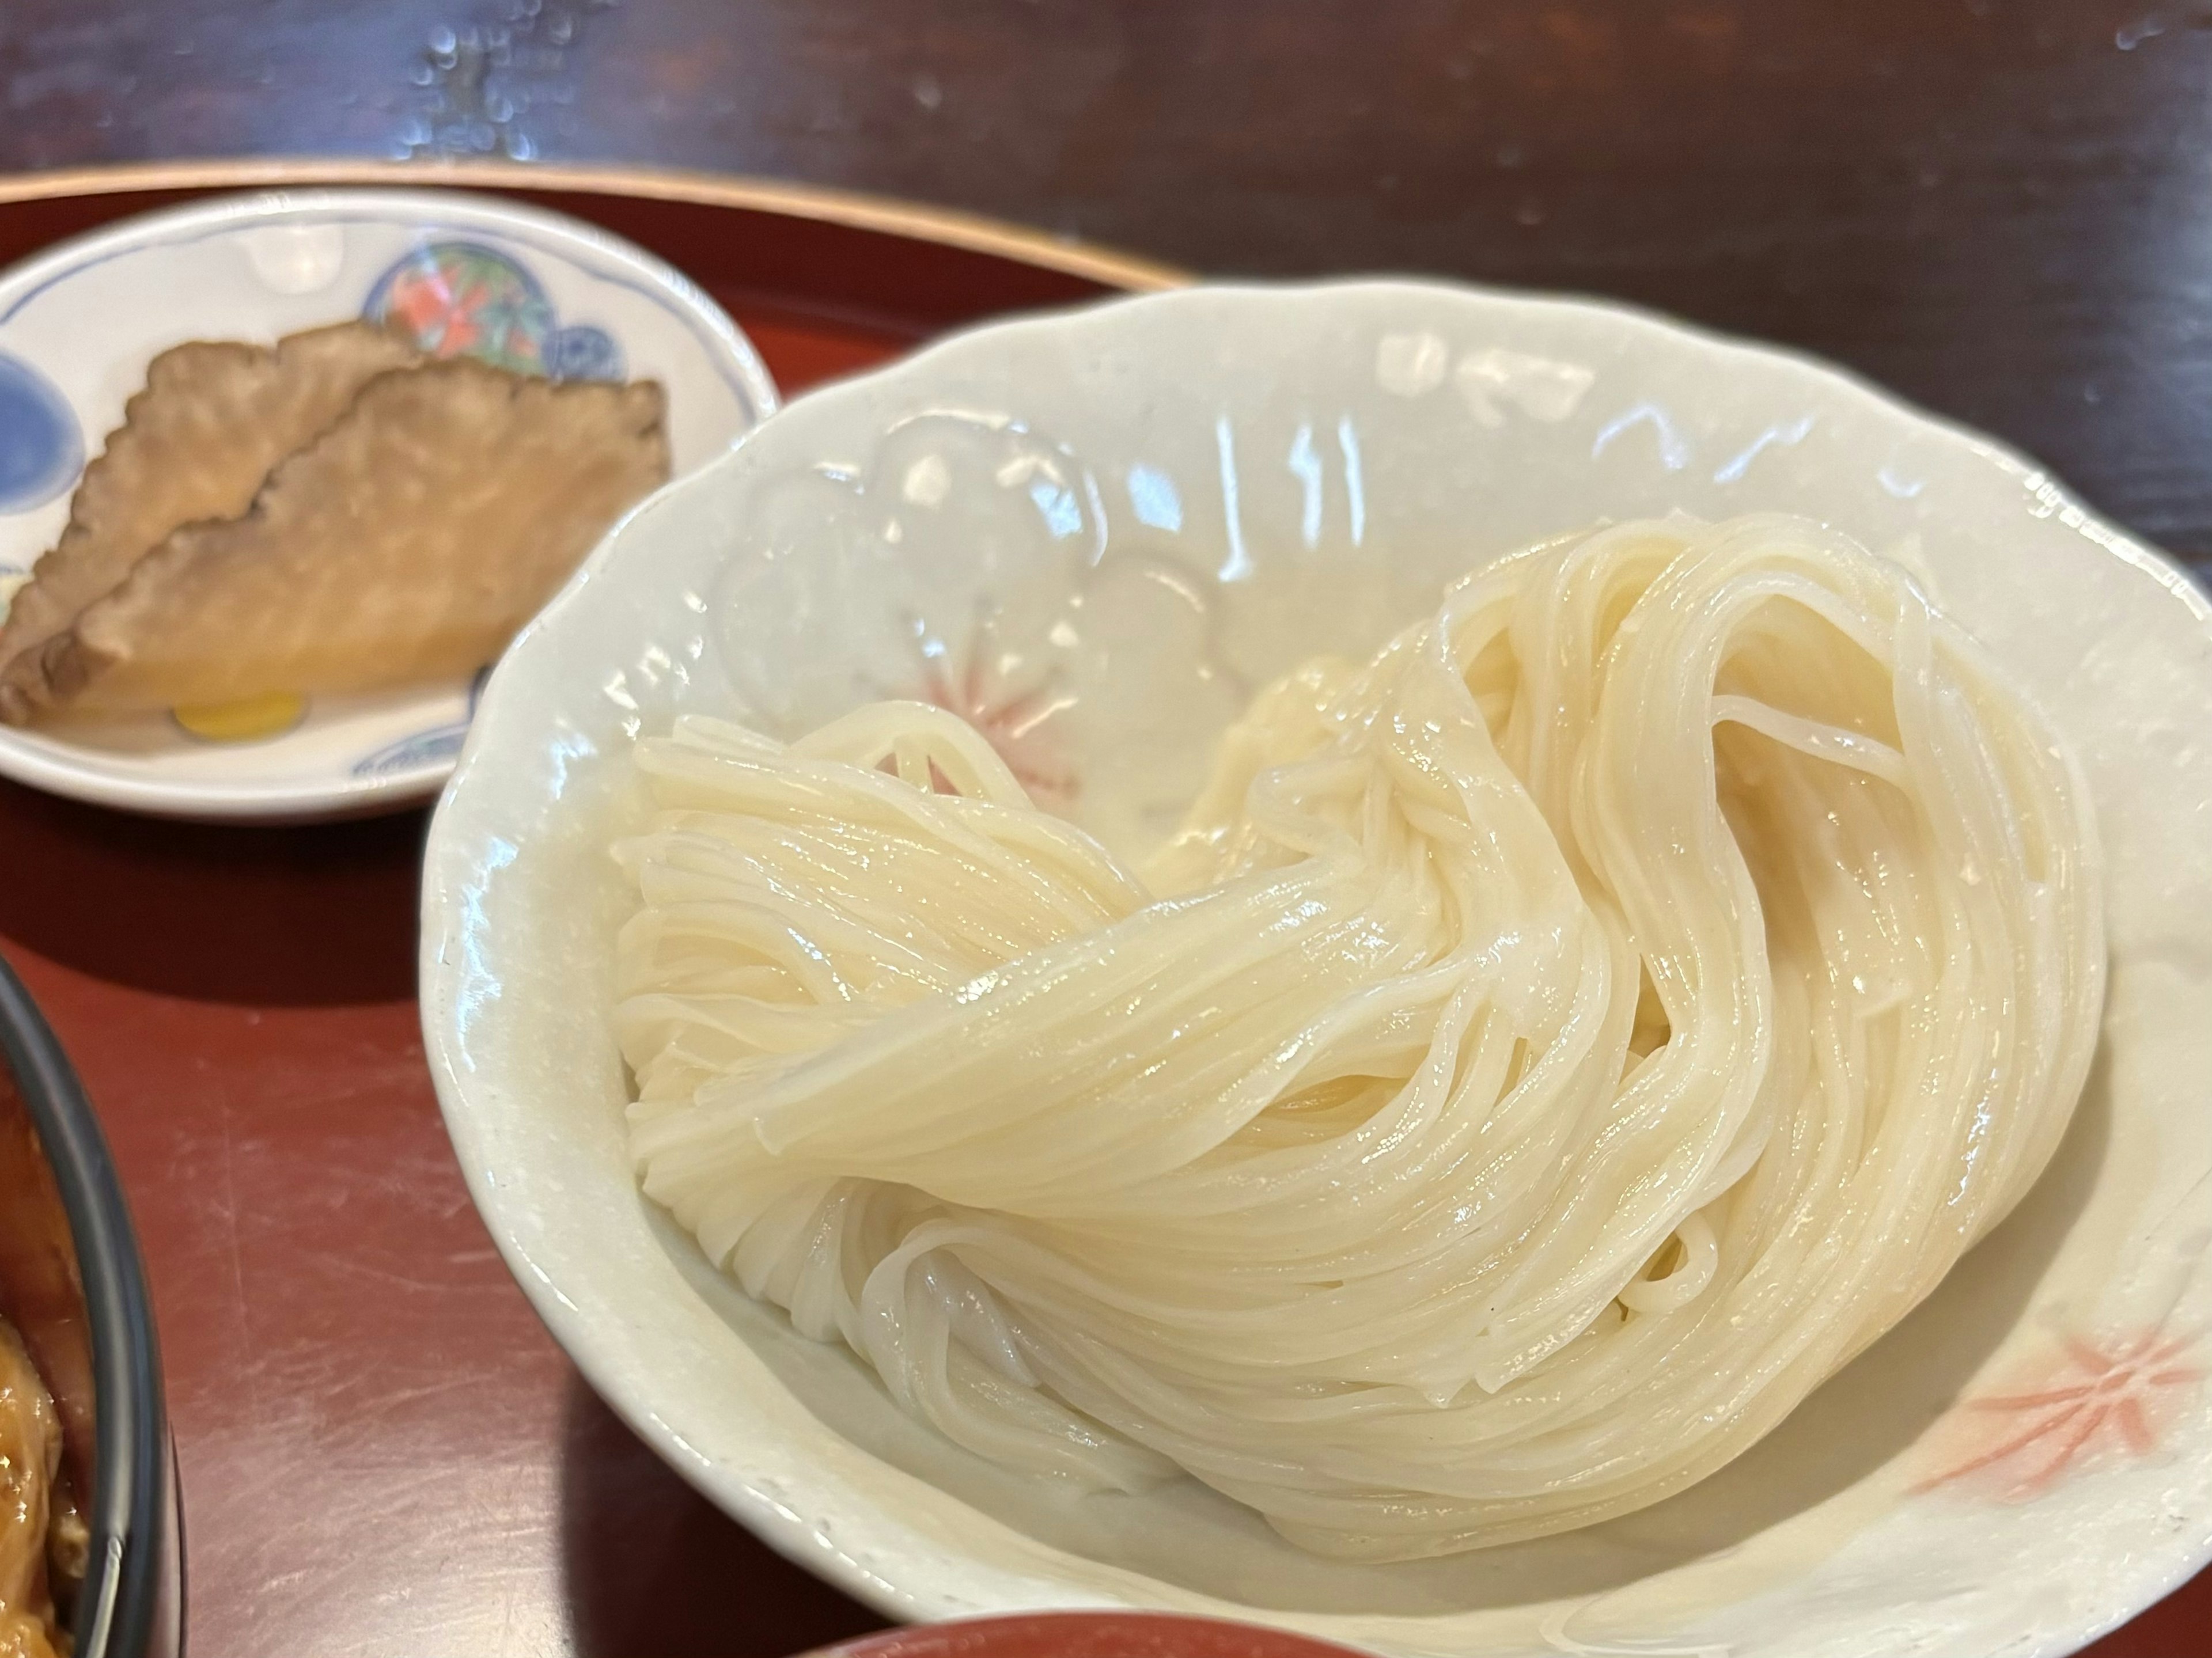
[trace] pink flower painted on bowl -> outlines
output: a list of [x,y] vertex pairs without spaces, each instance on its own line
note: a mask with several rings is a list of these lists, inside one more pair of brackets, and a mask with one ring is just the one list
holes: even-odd
[[716,616],[717,653],[742,718],[768,733],[793,738],[869,701],[909,698],[952,711],[990,741],[1037,806],[1083,827],[1126,860],[1139,864],[1173,834],[1207,779],[1217,736],[1239,716],[1254,688],[1232,661],[1213,575],[1162,525],[1173,485],[1142,466],[1144,512],[1130,507],[1126,464],[1095,465],[1048,433],[954,409],[933,409],[902,418],[864,464],[824,464],[768,478],[742,511],[744,544],[698,602]]
[[963,665],[955,671],[942,657],[923,659],[918,688],[908,694],[957,714],[987,738],[1039,808],[1058,812],[1072,805],[1080,792],[1080,779],[1064,755],[1048,723],[1070,701],[1058,691],[1051,675],[1024,686],[1000,683],[989,666],[988,629],[979,629],[964,650]]
[[2204,1370],[2185,1361],[2203,1333],[2169,1335],[2163,1322],[2118,1340],[2100,1341],[2071,1333],[2061,1338],[2057,1350],[2005,1391],[1966,1400],[1949,1415],[1942,1438],[1952,1461],[1911,1488],[1917,1493],[1963,1482],[2003,1502],[2021,1502],[2040,1495],[2069,1473],[2099,1456],[2147,1457],[2157,1451],[2170,1418],[2204,1378]]

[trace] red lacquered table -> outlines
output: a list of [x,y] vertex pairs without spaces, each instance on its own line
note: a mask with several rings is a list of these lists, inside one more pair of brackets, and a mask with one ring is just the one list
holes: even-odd
[[[191,1649],[217,1658],[394,1658],[778,1655],[863,1632],[882,1619],[768,1551],[690,1491],[599,1403],[537,1322],[471,1210],[438,1115],[420,1044],[414,995],[416,872],[424,816],[287,830],[217,829],[128,818],[0,785],[0,946],[43,1005],[102,1114],[132,1201],[156,1298],[185,1498]],[[527,198],[596,220],[659,251],[708,287],[751,333],[786,392],[886,359],[936,332],[986,315],[1175,281],[1174,271],[983,224],[846,198],[647,174],[536,171]],[[196,191],[278,179],[267,166],[64,177],[0,186],[0,264],[58,236]],[[2212,1649],[2197,1632],[2212,1596],[2197,1585],[2092,1649],[2100,1658],[2163,1658]],[[293,179],[361,175],[328,167],[290,169]]]

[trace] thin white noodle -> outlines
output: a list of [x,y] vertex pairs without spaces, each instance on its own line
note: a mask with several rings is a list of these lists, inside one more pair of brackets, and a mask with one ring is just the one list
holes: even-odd
[[629,1132],[644,1183],[751,1292],[867,1358],[901,1404],[984,1456],[1123,1490],[1187,1470],[1317,1551],[1370,1559],[1428,1556],[1589,1524],[1677,1491],[1740,1453],[1921,1299],[2022,1194],[2057,1146],[2089,1066],[2104,991],[2100,852],[2079,774],[2027,697],[1893,566],[1808,523],[1774,518],[1627,525],[1478,571],[1365,668],[1317,663],[1267,691],[1232,732],[1186,829],[1139,878],[1078,829],[1034,810],[987,741],[939,709],[877,704],[789,745],[702,720],[637,746],[661,815],[617,851],[641,901],[620,938],[615,1025],[638,1089]]

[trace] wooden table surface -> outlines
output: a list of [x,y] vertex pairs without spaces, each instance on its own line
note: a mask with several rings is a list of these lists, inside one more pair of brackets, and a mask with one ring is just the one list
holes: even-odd
[[[0,5],[0,172],[182,157],[268,155],[626,161],[798,179],[963,207],[1117,245],[1215,274],[1409,270],[1609,295],[1822,353],[2035,453],[2104,511],[2194,562],[2212,550],[2212,3],[2079,0],[8,0]],[[505,1278],[467,1204],[431,1102],[411,1003],[416,818],[298,831],[192,830],[137,822],[0,790],[0,941],[46,1005],[107,1119],[150,1256],[186,1491],[193,1649],[214,1658],[779,1653],[872,1626],[874,1616],[767,1553],[666,1473],[585,1390]],[[2212,1577],[2091,1649],[2101,1658],[2212,1651]],[[800,331],[763,344],[795,380],[828,365]]]

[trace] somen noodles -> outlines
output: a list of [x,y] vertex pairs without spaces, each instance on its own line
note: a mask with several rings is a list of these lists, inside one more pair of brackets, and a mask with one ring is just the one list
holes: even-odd
[[1581,1526],[1652,1503],[1724,1465],[1921,1300],[2033,1183],[2062,1136],[2089,1065],[2104,991],[2100,852],[2081,779],[2043,716],[1902,569],[1810,523],[1770,516],[1711,525],[1678,516],[1541,547],[1476,571],[1365,667],[1324,659],[1275,683],[1231,731],[1183,832],[1140,873],[1030,802],[988,741],[948,713],[913,702],[871,705],[790,744],[696,717],[636,748],[659,811],[618,853],[641,898],[618,944],[617,1030],[638,1089],[629,1133],[645,1187],[753,1294],[866,1357],[903,1407],[997,1462],[1125,1490],[1187,1470],[1316,1552],[1376,1560],[1434,1555]]

